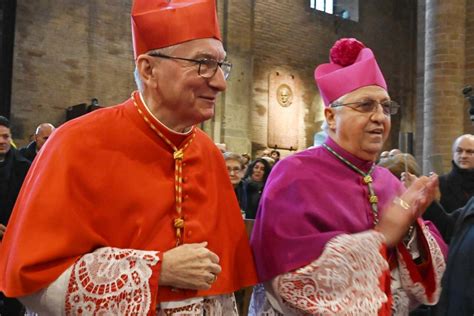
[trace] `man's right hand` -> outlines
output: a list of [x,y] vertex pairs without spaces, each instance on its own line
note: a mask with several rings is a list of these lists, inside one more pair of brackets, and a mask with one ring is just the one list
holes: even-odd
[[7,227],[2,224],[0,224],[0,240],[3,239],[3,236],[5,232],[6,228]]
[[163,258],[160,277],[159,284],[163,286],[169,286],[177,288],[185,289],[204,290],[209,289],[221,271],[219,263],[219,257],[207,248],[207,242],[191,244],[185,244],[169,250],[163,254]]
[[438,184],[438,179],[437,175],[433,175],[429,177],[424,176],[415,180],[411,186],[393,203],[386,208],[381,216],[380,220],[375,229],[384,235],[388,247],[393,247],[401,241],[410,227],[418,217],[422,215],[428,206],[433,201]]

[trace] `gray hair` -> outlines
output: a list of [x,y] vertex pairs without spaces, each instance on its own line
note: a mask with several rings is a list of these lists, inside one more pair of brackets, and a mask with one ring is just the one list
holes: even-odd
[[[181,45],[182,44],[177,44],[175,45],[158,49],[154,49],[147,52],[144,54],[151,54],[149,53],[158,54],[171,55],[175,49]],[[134,77],[136,85],[138,89],[142,94],[143,91],[143,82],[141,79],[140,74],[136,65],[135,66],[134,73]]]
[[39,125],[38,125],[35,131],[35,135],[38,135],[43,128],[49,128],[53,130],[55,129],[55,126],[50,123],[43,123]]
[[239,165],[240,163],[242,170],[244,167],[245,166],[241,155],[236,153],[230,152],[226,152],[223,154],[225,162],[226,161],[229,160],[233,160],[239,162]]

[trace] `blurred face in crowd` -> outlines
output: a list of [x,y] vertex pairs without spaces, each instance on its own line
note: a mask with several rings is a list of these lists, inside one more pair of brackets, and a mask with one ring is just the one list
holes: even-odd
[[37,133],[35,134],[36,150],[39,151],[43,146],[54,130],[56,128],[50,124],[46,124],[41,126],[37,129]]
[[389,134],[391,125],[390,115],[384,114],[383,109],[380,103],[390,100],[388,93],[382,88],[378,86],[366,86],[353,91],[342,97],[338,101],[344,104],[356,102],[375,101],[379,103],[374,111],[370,112],[361,112],[351,107],[356,105],[341,106],[334,108],[327,107],[325,110],[326,119],[329,127],[329,134],[336,143],[349,152],[361,159],[375,161],[383,145]]
[[254,166],[253,168],[251,177],[253,181],[259,182],[263,181],[264,174],[265,170],[265,167],[263,163],[259,162],[257,162]]
[[265,149],[264,151],[263,149],[262,156],[263,157],[270,157],[271,155],[271,151],[269,149]]
[[458,167],[462,169],[474,169],[474,136],[470,135],[464,135],[456,140],[453,149],[454,150],[453,155],[453,160]]
[[400,154],[403,152],[399,149],[393,149],[389,152],[388,157],[393,157],[398,154]]
[[6,154],[7,154],[11,147],[11,133],[9,128],[5,126],[0,125],[0,160],[3,160]]
[[279,156],[278,152],[274,151],[271,153],[271,158],[275,160],[276,161],[278,161],[280,157]]
[[227,170],[229,174],[230,180],[234,187],[238,185],[239,181],[240,182],[243,175],[242,172],[243,171],[240,162],[232,159],[227,159],[226,162]]

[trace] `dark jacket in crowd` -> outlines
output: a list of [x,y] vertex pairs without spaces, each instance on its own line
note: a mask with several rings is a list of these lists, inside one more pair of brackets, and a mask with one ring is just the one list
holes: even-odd
[[30,162],[15,149],[11,148],[5,157],[4,161],[0,163],[0,224],[7,225],[9,219],[22,184],[30,166]]
[[460,316],[468,315],[470,316],[474,315],[474,198],[471,198],[464,207],[452,213],[452,216],[455,220],[454,234],[450,244],[446,270],[442,280],[442,291],[440,300],[434,311],[434,315],[441,316],[449,316],[453,315]]
[[[259,203],[264,187],[272,168],[268,161],[262,158],[258,158],[250,163],[245,174],[243,182],[243,187],[246,201],[244,201],[245,205],[245,219],[255,219],[256,217]],[[257,182],[252,180],[253,170],[257,163],[261,163],[264,167],[264,173],[263,177],[262,182]]]
[[455,221],[458,215],[450,216],[452,212],[461,208],[468,202],[470,198],[474,196],[474,170],[470,169],[461,169],[452,161],[452,170],[447,174],[439,177],[439,184],[441,195],[440,202],[433,202],[427,209],[423,215],[423,219],[432,221],[438,229],[446,243],[449,244],[452,237]]
[[240,209],[245,212],[247,205],[247,197],[246,192],[244,188],[244,182],[242,181],[240,181],[236,187],[234,189],[237,199],[239,203]]
[[442,236],[445,242],[449,244],[452,237],[453,232],[455,223],[457,216],[455,212],[451,213],[447,213],[439,202],[435,201],[429,205],[426,211],[422,216],[424,220],[428,220],[432,222],[436,227]]
[[245,219],[255,219],[257,212],[259,203],[263,190],[264,182],[257,182],[252,180],[249,178],[244,181],[244,190],[246,193],[246,202],[245,215],[246,213]]
[[447,174],[439,177],[439,183],[441,194],[441,198],[440,202],[446,212],[450,213],[453,211],[463,207],[474,194],[474,170],[470,169],[461,169],[452,161],[452,170]]
[[19,149],[20,154],[26,158],[31,162],[33,161],[36,156],[37,152],[36,151],[36,142],[34,141],[32,142],[31,142],[26,146]]

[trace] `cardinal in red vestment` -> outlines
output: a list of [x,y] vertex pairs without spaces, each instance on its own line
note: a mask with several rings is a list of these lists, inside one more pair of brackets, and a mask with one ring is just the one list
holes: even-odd
[[216,314],[237,315],[233,291],[256,283],[254,263],[237,201],[227,174],[223,157],[210,138],[195,126],[213,116],[218,94],[226,88],[226,80],[231,68],[222,45],[214,0],[135,0],[132,9],[131,18],[138,90],[132,93],[130,98],[121,104],[96,111],[65,124],[56,131],[36,158],[21,190],[0,250],[0,290],[8,296],[17,297],[32,311],[46,315],[171,315],[193,310],[193,315]]

